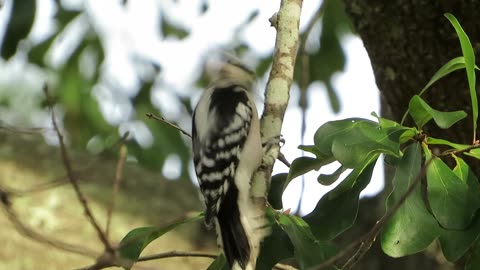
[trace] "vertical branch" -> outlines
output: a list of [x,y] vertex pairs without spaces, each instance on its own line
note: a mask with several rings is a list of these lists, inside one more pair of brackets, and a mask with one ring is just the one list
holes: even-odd
[[107,217],[105,233],[108,240],[110,230],[110,226],[113,212],[115,208],[116,199],[122,177],[123,169],[125,162],[127,154],[127,149],[125,145],[121,145],[119,153],[120,153],[118,162],[117,163],[114,182],[112,190],[112,193],[111,202],[108,209],[107,210]]
[[[281,134],[283,119],[288,104],[290,87],[293,81],[293,75],[298,44],[299,36],[299,23],[302,4],[302,0],[282,0],[279,12],[274,15],[270,20],[277,32],[272,67],[266,89],[265,94],[265,108],[261,120],[261,131],[263,140],[268,140],[277,137]],[[264,154],[262,165],[255,175],[253,181],[252,193],[254,197],[265,198],[266,193],[270,184],[271,173],[273,168],[274,163],[278,156],[279,152],[279,145],[276,145]]]

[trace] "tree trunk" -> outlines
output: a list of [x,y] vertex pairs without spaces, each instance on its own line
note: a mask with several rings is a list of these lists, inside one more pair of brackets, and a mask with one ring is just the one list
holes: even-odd
[[[352,21],[354,27],[362,39],[371,61],[377,85],[381,91],[382,109],[382,116],[399,122],[408,107],[409,100],[423,88],[437,70],[451,59],[462,55],[461,48],[454,29],[443,15],[450,12],[458,19],[471,41],[477,55],[480,50],[480,29],[478,22],[478,11],[480,11],[480,1],[456,1],[442,0],[436,1],[414,0],[344,0],[346,11]],[[453,73],[435,84],[423,97],[433,108],[442,111],[465,110],[469,116],[447,130],[442,130],[432,124],[425,126],[424,131],[429,136],[450,140],[457,143],[471,144],[473,139],[473,131],[471,101],[465,72],[461,70]],[[395,260],[384,255],[377,242],[365,259],[360,262],[356,269],[454,269],[454,266],[445,262],[437,245],[433,245],[424,253]],[[362,218],[362,210],[368,212],[369,207],[382,207],[380,212],[384,211],[383,203],[378,203],[378,197],[375,203],[363,202],[358,217]],[[475,160],[467,160],[476,174],[480,175],[480,164]],[[359,224],[373,224],[359,219]],[[412,121],[407,118],[406,125],[413,125]],[[373,217],[367,214],[371,222]],[[387,176],[387,181],[392,178]]]

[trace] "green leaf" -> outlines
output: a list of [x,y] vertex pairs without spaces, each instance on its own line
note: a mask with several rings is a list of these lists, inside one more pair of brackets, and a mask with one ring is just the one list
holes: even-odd
[[371,112],[371,115],[377,118],[378,122],[380,126],[380,127],[385,128],[396,127],[400,126],[400,124],[392,120],[380,117],[376,112]]
[[465,153],[467,155],[473,157],[477,159],[480,159],[480,148],[477,148],[473,149]]
[[220,254],[212,263],[207,269],[208,270],[230,270],[230,268],[224,255],[222,254]]
[[365,158],[375,153],[384,153],[389,155],[400,156],[400,138],[408,129],[400,127],[385,128],[381,128],[378,123],[369,120],[358,118],[352,118],[341,120],[328,122],[320,127],[314,135],[314,143],[320,153],[326,157],[333,157],[346,167],[352,168],[362,163]]
[[161,228],[155,227],[143,227],[134,229],[128,233],[121,241],[119,245],[119,253],[121,258],[125,260],[125,263],[121,266],[125,269],[129,270],[139,257],[142,251],[154,240],[160,237],[166,233],[179,226],[183,224],[188,223],[202,219],[205,216],[201,213],[186,218],[182,220],[166,226]]
[[[298,148],[299,149],[304,151],[307,152],[314,154],[317,158],[322,160],[324,159],[328,159],[328,156],[326,156],[317,149],[318,148],[314,145],[299,145]],[[332,157],[330,155],[331,159],[331,163],[332,162],[334,161]]]
[[[456,70],[460,69],[465,68],[465,61],[464,57],[457,57],[453,59],[452,59],[442,66],[432,77],[425,87],[420,91],[419,96],[422,96],[429,88],[432,85],[437,81]],[[404,123],[404,121],[409,112],[409,108],[402,118],[401,123]]]
[[451,147],[457,150],[461,150],[470,147],[470,145],[460,144],[453,143],[449,141],[443,139],[439,139],[431,137],[427,137],[426,140],[427,144],[432,145],[446,145]]
[[439,239],[440,245],[443,253],[446,259],[451,262],[454,262],[461,258],[468,250],[475,240],[477,240],[480,233],[480,215],[476,215],[470,226],[465,230],[449,230],[441,229],[441,233]]
[[316,158],[309,157],[303,156],[305,157],[300,157],[294,160],[291,164],[287,179],[287,180],[284,185],[288,185],[289,182],[295,178],[308,172],[312,170],[319,170],[321,166],[325,165],[325,162]]
[[409,106],[409,110],[410,114],[414,120],[417,125],[420,129],[433,118],[435,122],[440,128],[445,129],[450,127],[457,122],[461,120],[468,115],[463,111],[444,112],[438,111],[430,107],[422,98],[416,95],[410,100]]
[[11,1],[12,5],[12,9],[4,37],[2,43],[0,55],[6,60],[10,59],[16,52],[19,44],[22,39],[26,38],[30,31],[33,25],[35,19],[36,11],[36,0],[24,0],[20,1]]
[[473,246],[472,251],[467,257],[464,270],[476,270],[480,269],[480,242],[478,241],[476,241],[476,243],[474,247]]
[[456,162],[456,166],[454,167],[453,172],[461,179],[463,183],[465,183],[470,186],[469,187],[470,191],[469,195],[473,195],[476,199],[478,196],[478,203],[480,203],[480,196],[475,195],[480,193],[480,183],[479,183],[477,178],[466,162],[461,158],[455,155],[453,155],[453,159],[454,158]]
[[332,149],[332,145],[334,140],[337,136],[346,132],[353,127],[355,123],[359,123],[367,120],[360,118],[352,118],[348,119],[334,121],[330,121],[326,123],[319,127],[314,135],[314,143],[319,153],[324,157],[333,157]]
[[268,195],[268,201],[273,208],[276,209],[281,209],[283,208],[282,197],[284,189],[288,174],[286,173],[280,173],[272,177],[270,188]]
[[478,191],[471,189],[466,180],[462,180],[459,176],[464,177],[471,177],[464,173],[460,174],[459,170],[464,171],[466,168],[460,168],[455,172],[450,169],[440,158],[432,157],[430,150],[424,145],[424,152],[427,160],[433,159],[427,168],[427,187],[428,199],[432,212],[439,223],[446,229],[452,229],[461,230],[467,228],[471,222],[477,209],[480,208],[480,201],[475,197],[478,197]]
[[463,55],[465,61],[465,65],[469,87],[471,100],[472,104],[474,141],[476,140],[476,134],[478,114],[478,105],[476,89],[475,60],[475,56],[473,48],[469,39],[467,35],[456,18],[452,14],[446,13],[445,16],[450,22],[454,28],[460,41],[461,46]]
[[454,71],[464,68],[465,68],[465,58],[461,56],[457,57],[450,60],[445,64],[435,73],[427,84],[421,91],[418,96],[420,96],[432,85],[437,81]]
[[353,169],[351,173],[334,189],[323,196],[312,212],[303,218],[310,226],[314,235],[321,240],[331,240],[354,224],[357,215],[359,195],[362,190],[367,186],[370,181],[375,163],[378,157],[377,153],[367,158],[364,163]]
[[334,173],[330,174],[320,174],[317,179],[320,184],[325,185],[330,185],[335,182],[339,178],[341,174],[347,170],[347,168],[341,165]]
[[[384,252],[391,257],[400,257],[416,253],[428,247],[431,242],[437,238],[440,233],[438,224],[434,217],[427,210],[422,199],[420,185],[417,185],[414,190],[401,206],[384,226],[381,236],[381,245]],[[416,143],[407,147],[403,156],[396,167],[395,174],[393,180],[393,190],[387,200],[387,209],[389,209],[399,201],[418,176],[420,172],[422,159],[421,158],[420,145]]]
[[324,261],[335,254],[335,249],[331,244],[317,240],[312,233],[309,226],[302,218],[292,215],[278,214],[277,221],[280,226],[287,234],[293,244],[295,257],[301,269],[307,269]]
[[274,215],[278,214],[271,209],[267,209],[267,217],[271,216],[272,222],[272,230],[270,235],[266,237],[262,244],[259,256],[257,260],[256,270],[270,270],[279,262],[285,259],[294,257],[294,251],[293,246],[287,234],[280,227],[274,220]]

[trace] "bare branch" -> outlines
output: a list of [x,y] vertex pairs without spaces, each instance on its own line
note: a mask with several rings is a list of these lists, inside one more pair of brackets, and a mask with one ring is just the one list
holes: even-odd
[[168,125],[176,129],[185,135],[191,138],[191,135],[189,133],[178,126],[170,122],[164,118],[160,116],[156,116],[151,113],[147,113],[146,116],[151,119],[153,118],[154,119],[167,124]]
[[[150,255],[140,257],[136,262],[149,261],[168,258],[179,257],[201,257],[215,259],[217,258],[217,255],[213,254],[198,252],[192,252],[172,251],[168,251],[168,252]],[[77,269],[78,270],[97,270],[106,268],[114,266],[119,266],[128,264],[124,259],[120,259],[107,253],[99,257],[96,263],[92,265],[85,267]]]
[[283,163],[285,165],[290,168],[291,167],[291,163],[289,162],[281,151],[280,150],[277,158],[277,159]]
[[277,263],[274,267],[274,269],[285,270],[298,270],[298,269],[292,266],[284,264]]
[[[282,0],[279,12],[272,16],[270,21],[277,31],[272,67],[267,84],[265,94],[265,105],[263,114],[261,118],[261,133],[263,138],[273,138],[281,134],[283,119],[288,103],[290,91],[290,87],[293,81],[293,74],[299,37],[299,23],[302,4],[301,0]],[[264,156],[262,165],[255,175],[252,182],[252,188],[253,196],[259,198],[264,198],[270,184],[271,173],[273,168],[274,163],[278,156],[280,149],[280,145],[274,145]]]
[[201,257],[215,259],[217,258],[217,255],[208,253],[196,252],[188,252],[174,251],[170,251],[168,252],[140,257],[137,261],[137,262],[154,260],[167,258],[176,257]]
[[13,126],[9,124],[4,121],[0,120],[0,130],[3,130],[10,133],[20,134],[37,135],[44,133],[51,130],[47,128],[35,127],[37,128],[22,128]]
[[123,145],[120,149],[120,156],[118,161],[117,164],[114,183],[113,185],[112,192],[111,202],[109,207],[107,210],[107,217],[105,233],[108,239],[109,234],[112,215],[115,207],[116,198],[118,193],[119,188],[122,177],[123,169],[125,162],[127,154],[127,148]]
[[[106,250],[110,252],[114,251],[105,234],[100,227],[93,214],[89,206],[86,198],[82,192],[79,186],[77,177],[73,170],[68,152],[65,145],[63,136],[60,130],[56,121],[55,112],[53,107],[50,102],[51,115],[53,126],[58,138],[60,146],[62,160],[67,173],[68,178],[70,182],[73,187],[78,199],[84,210],[85,214],[97,233],[99,238],[104,245]],[[49,96],[48,87],[46,83],[43,89],[45,94],[45,95],[49,101],[53,99]]]

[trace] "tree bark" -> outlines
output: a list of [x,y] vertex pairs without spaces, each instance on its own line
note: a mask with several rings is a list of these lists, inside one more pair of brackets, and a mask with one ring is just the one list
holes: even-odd
[[[355,0],[345,0],[346,11],[352,20],[354,27],[362,39],[371,61],[377,84],[382,94],[383,112],[398,122],[407,109],[410,98],[421,90],[440,67],[451,59],[462,55],[461,48],[454,29],[443,15],[448,12],[456,16],[468,35],[476,52],[480,51],[480,28],[478,22],[479,1],[450,1],[446,0],[434,1],[412,0],[408,1],[374,0],[369,1]],[[445,138],[468,144],[472,143],[472,131],[471,104],[466,76],[464,71],[458,71],[438,82],[426,93],[425,98],[435,109],[444,111],[465,110],[469,116],[448,130],[440,130],[432,125],[428,125],[425,130],[429,136]]]
[[[369,55],[378,87],[381,93],[382,116],[399,122],[408,107],[409,100],[423,88],[437,70],[451,59],[462,55],[460,44],[454,29],[443,13],[451,13],[457,18],[472,42],[476,55],[480,52],[480,28],[478,22],[478,12],[480,8],[480,1],[457,1],[441,0],[437,1],[415,0],[344,0],[346,12],[351,19],[354,28],[360,36]],[[473,131],[471,102],[465,70],[459,70],[437,82],[423,97],[433,108],[442,111],[465,110],[469,116],[447,130],[441,130],[432,123],[423,128],[428,136],[450,140],[457,143],[471,144],[473,140]],[[432,245],[426,252],[400,259],[393,259],[383,254],[377,242],[368,255],[357,265],[356,269],[456,269],[453,265],[446,262],[440,254],[438,245]],[[362,210],[369,212],[366,208],[379,207],[384,211],[383,201],[377,197],[374,203],[363,201],[359,215],[362,219]],[[476,175],[480,175],[480,162],[466,158]],[[360,219],[356,224],[374,224]],[[374,215],[364,213],[371,222]],[[407,117],[406,125],[413,125],[412,121]],[[390,192],[389,188],[384,192]]]

